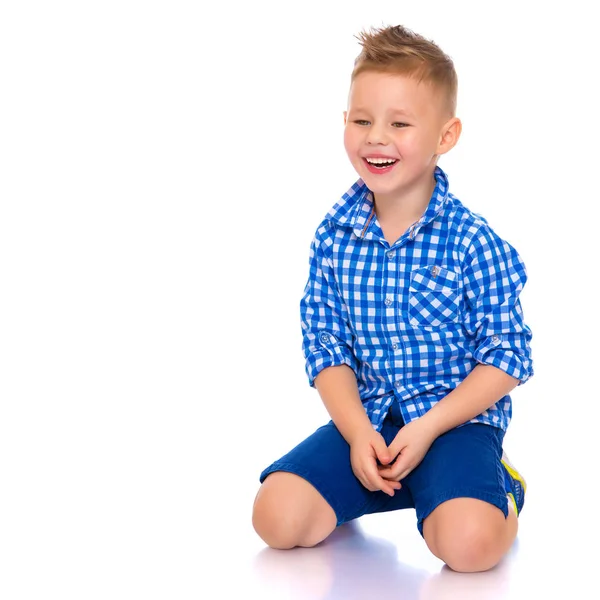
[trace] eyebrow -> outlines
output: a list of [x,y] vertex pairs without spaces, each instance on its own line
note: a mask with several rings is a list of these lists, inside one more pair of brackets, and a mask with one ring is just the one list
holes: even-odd
[[398,114],[403,115],[408,117],[412,117],[414,116],[413,114],[408,112],[401,109],[395,109],[390,112],[393,114]]
[[[390,111],[390,114],[395,115],[400,115],[405,116],[411,118],[415,118],[413,117],[415,116],[408,112],[401,109],[394,109]],[[359,106],[352,109],[353,111],[358,112],[369,112],[369,110],[363,107]]]

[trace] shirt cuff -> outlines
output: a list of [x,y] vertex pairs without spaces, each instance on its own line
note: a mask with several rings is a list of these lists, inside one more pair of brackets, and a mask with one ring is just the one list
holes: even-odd
[[309,384],[314,387],[314,381],[317,375],[327,367],[345,364],[351,368],[356,372],[356,361],[353,356],[348,347],[337,339],[331,332],[324,330],[316,333],[316,339],[313,345],[309,350],[306,357],[306,372],[309,380]]
[[476,351],[474,357],[479,363],[493,366],[503,371],[512,377],[519,380],[519,386],[526,382],[533,374],[532,362],[525,337],[517,334],[497,334],[486,338]]

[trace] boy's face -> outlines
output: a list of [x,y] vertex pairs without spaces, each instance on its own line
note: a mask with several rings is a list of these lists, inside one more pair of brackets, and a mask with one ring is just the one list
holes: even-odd
[[[456,142],[460,133],[460,121],[450,116],[446,110],[442,96],[433,86],[402,75],[377,73],[368,71],[360,74],[355,78],[351,86],[347,110],[344,114],[345,129],[344,143],[349,159],[357,172],[378,200],[396,199],[412,191],[428,189],[430,194],[435,166],[439,155],[448,151]],[[387,160],[382,167],[380,159],[393,159],[393,165]]]

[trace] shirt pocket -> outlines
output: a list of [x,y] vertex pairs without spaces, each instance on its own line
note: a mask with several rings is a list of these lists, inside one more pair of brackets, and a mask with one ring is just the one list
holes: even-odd
[[455,323],[459,321],[460,296],[459,291],[459,274],[446,268],[433,265],[412,270],[409,291],[409,321],[412,326],[427,326],[434,327],[449,323]]

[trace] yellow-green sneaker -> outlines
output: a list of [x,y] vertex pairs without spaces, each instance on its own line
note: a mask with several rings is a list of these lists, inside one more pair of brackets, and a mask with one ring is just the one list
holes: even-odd
[[517,516],[521,513],[524,504],[525,494],[527,487],[525,479],[523,477],[516,469],[509,460],[504,450],[501,461],[504,467],[506,492],[516,512]]

